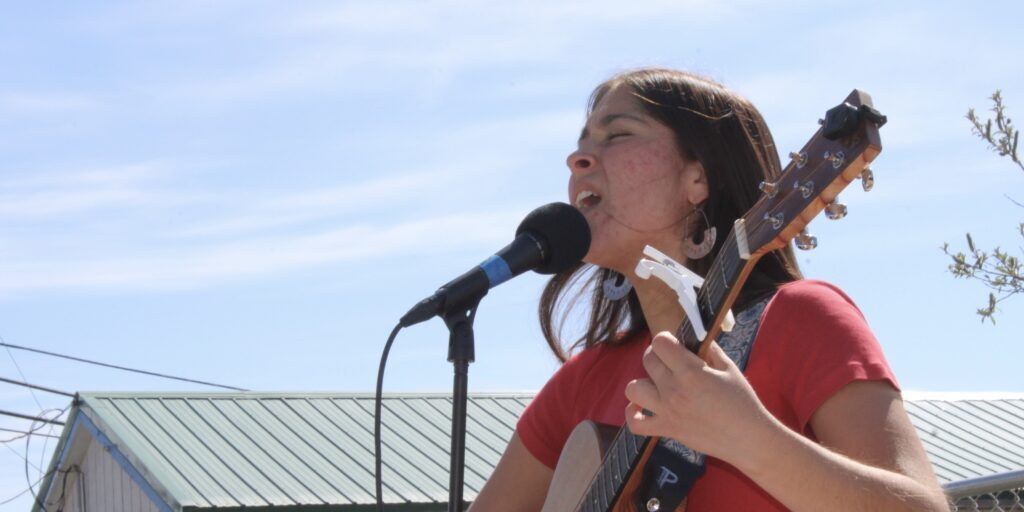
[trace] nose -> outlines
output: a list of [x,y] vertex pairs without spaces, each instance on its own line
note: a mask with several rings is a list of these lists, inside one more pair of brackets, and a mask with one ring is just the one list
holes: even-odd
[[578,149],[570,154],[567,159],[567,165],[572,173],[579,173],[584,172],[590,169],[595,165],[595,156]]

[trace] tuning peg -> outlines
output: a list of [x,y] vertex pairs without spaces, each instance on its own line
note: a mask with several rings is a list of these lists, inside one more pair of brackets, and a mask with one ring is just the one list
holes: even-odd
[[807,156],[805,152],[790,152],[789,156],[793,162],[795,162],[798,168],[802,168],[806,164],[807,160]]
[[773,198],[777,195],[778,191],[778,187],[777,183],[773,182],[766,182],[764,181],[759,184],[759,189],[765,193],[768,198]]
[[795,244],[797,248],[806,251],[815,249],[818,245],[816,236],[809,234],[805,229],[795,236]]
[[823,156],[824,160],[831,162],[834,169],[837,169],[842,166],[845,160],[845,156],[844,152],[840,151],[833,153],[826,151]]
[[826,217],[831,220],[838,220],[843,218],[847,215],[848,211],[847,206],[843,204],[836,201],[832,201],[834,202],[829,203],[825,208]]
[[774,230],[779,230],[782,226],[785,221],[785,216],[783,212],[779,212],[774,214],[764,213],[764,220],[768,221],[771,225]]
[[815,185],[813,181],[809,180],[801,184],[798,181],[793,183],[793,188],[799,190],[802,197],[806,199],[810,197],[814,192]]
[[873,172],[870,167],[866,167],[861,173],[858,177],[862,180],[862,186],[864,191],[867,192],[871,191],[874,185],[874,179]]

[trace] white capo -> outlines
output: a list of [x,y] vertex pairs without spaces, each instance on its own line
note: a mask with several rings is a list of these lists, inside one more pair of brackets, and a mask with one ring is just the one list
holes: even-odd
[[[701,342],[708,335],[698,308],[696,292],[704,283],[704,279],[684,266],[680,264],[651,246],[645,246],[644,254],[652,259],[640,259],[635,270],[636,275],[642,279],[648,279],[653,275],[661,280],[676,292],[680,304],[689,320],[695,334]],[[734,318],[730,309],[723,321],[722,330],[726,332],[730,332],[734,324]]]

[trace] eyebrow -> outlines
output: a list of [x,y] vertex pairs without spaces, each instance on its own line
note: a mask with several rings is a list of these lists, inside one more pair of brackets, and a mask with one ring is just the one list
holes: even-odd
[[[641,117],[636,115],[625,113],[613,113],[605,116],[600,119],[597,124],[602,127],[606,127],[617,119],[627,119],[643,123],[647,122]],[[578,142],[582,141],[589,135],[589,131],[585,126],[581,132]]]

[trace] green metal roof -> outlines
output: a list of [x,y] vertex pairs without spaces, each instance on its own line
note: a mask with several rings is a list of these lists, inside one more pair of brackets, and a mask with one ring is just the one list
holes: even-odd
[[[127,464],[152,488],[148,490],[172,510],[267,507],[301,510],[347,505],[360,509],[374,504],[373,395],[365,394],[151,393],[83,393],[71,418],[105,435]],[[385,503],[406,505],[399,509],[429,510],[447,503],[451,416],[451,398],[446,395],[390,395],[386,395],[383,404],[383,485]],[[468,406],[464,500],[472,501],[495,466],[513,431],[516,420],[534,394],[471,394]],[[68,440],[63,438],[53,463],[59,465],[62,447]]]
[[[369,394],[192,393],[83,393],[75,404],[40,494],[45,497],[67,454],[83,443],[75,433],[88,429],[162,510],[241,509],[256,511],[303,510],[374,510],[373,396]],[[905,404],[941,483],[947,483],[1024,469],[1024,394],[1004,395],[907,392]],[[389,510],[443,511],[447,502],[451,398],[445,394],[386,394],[383,407],[384,498]],[[512,434],[517,419],[534,393],[471,394],[468,407],[465,500],[472,501],[493,469]]]
[[919,435],[940,482],[946,483],[1024,470],[1024,393],[914,393],[907,393],[905,407]]

